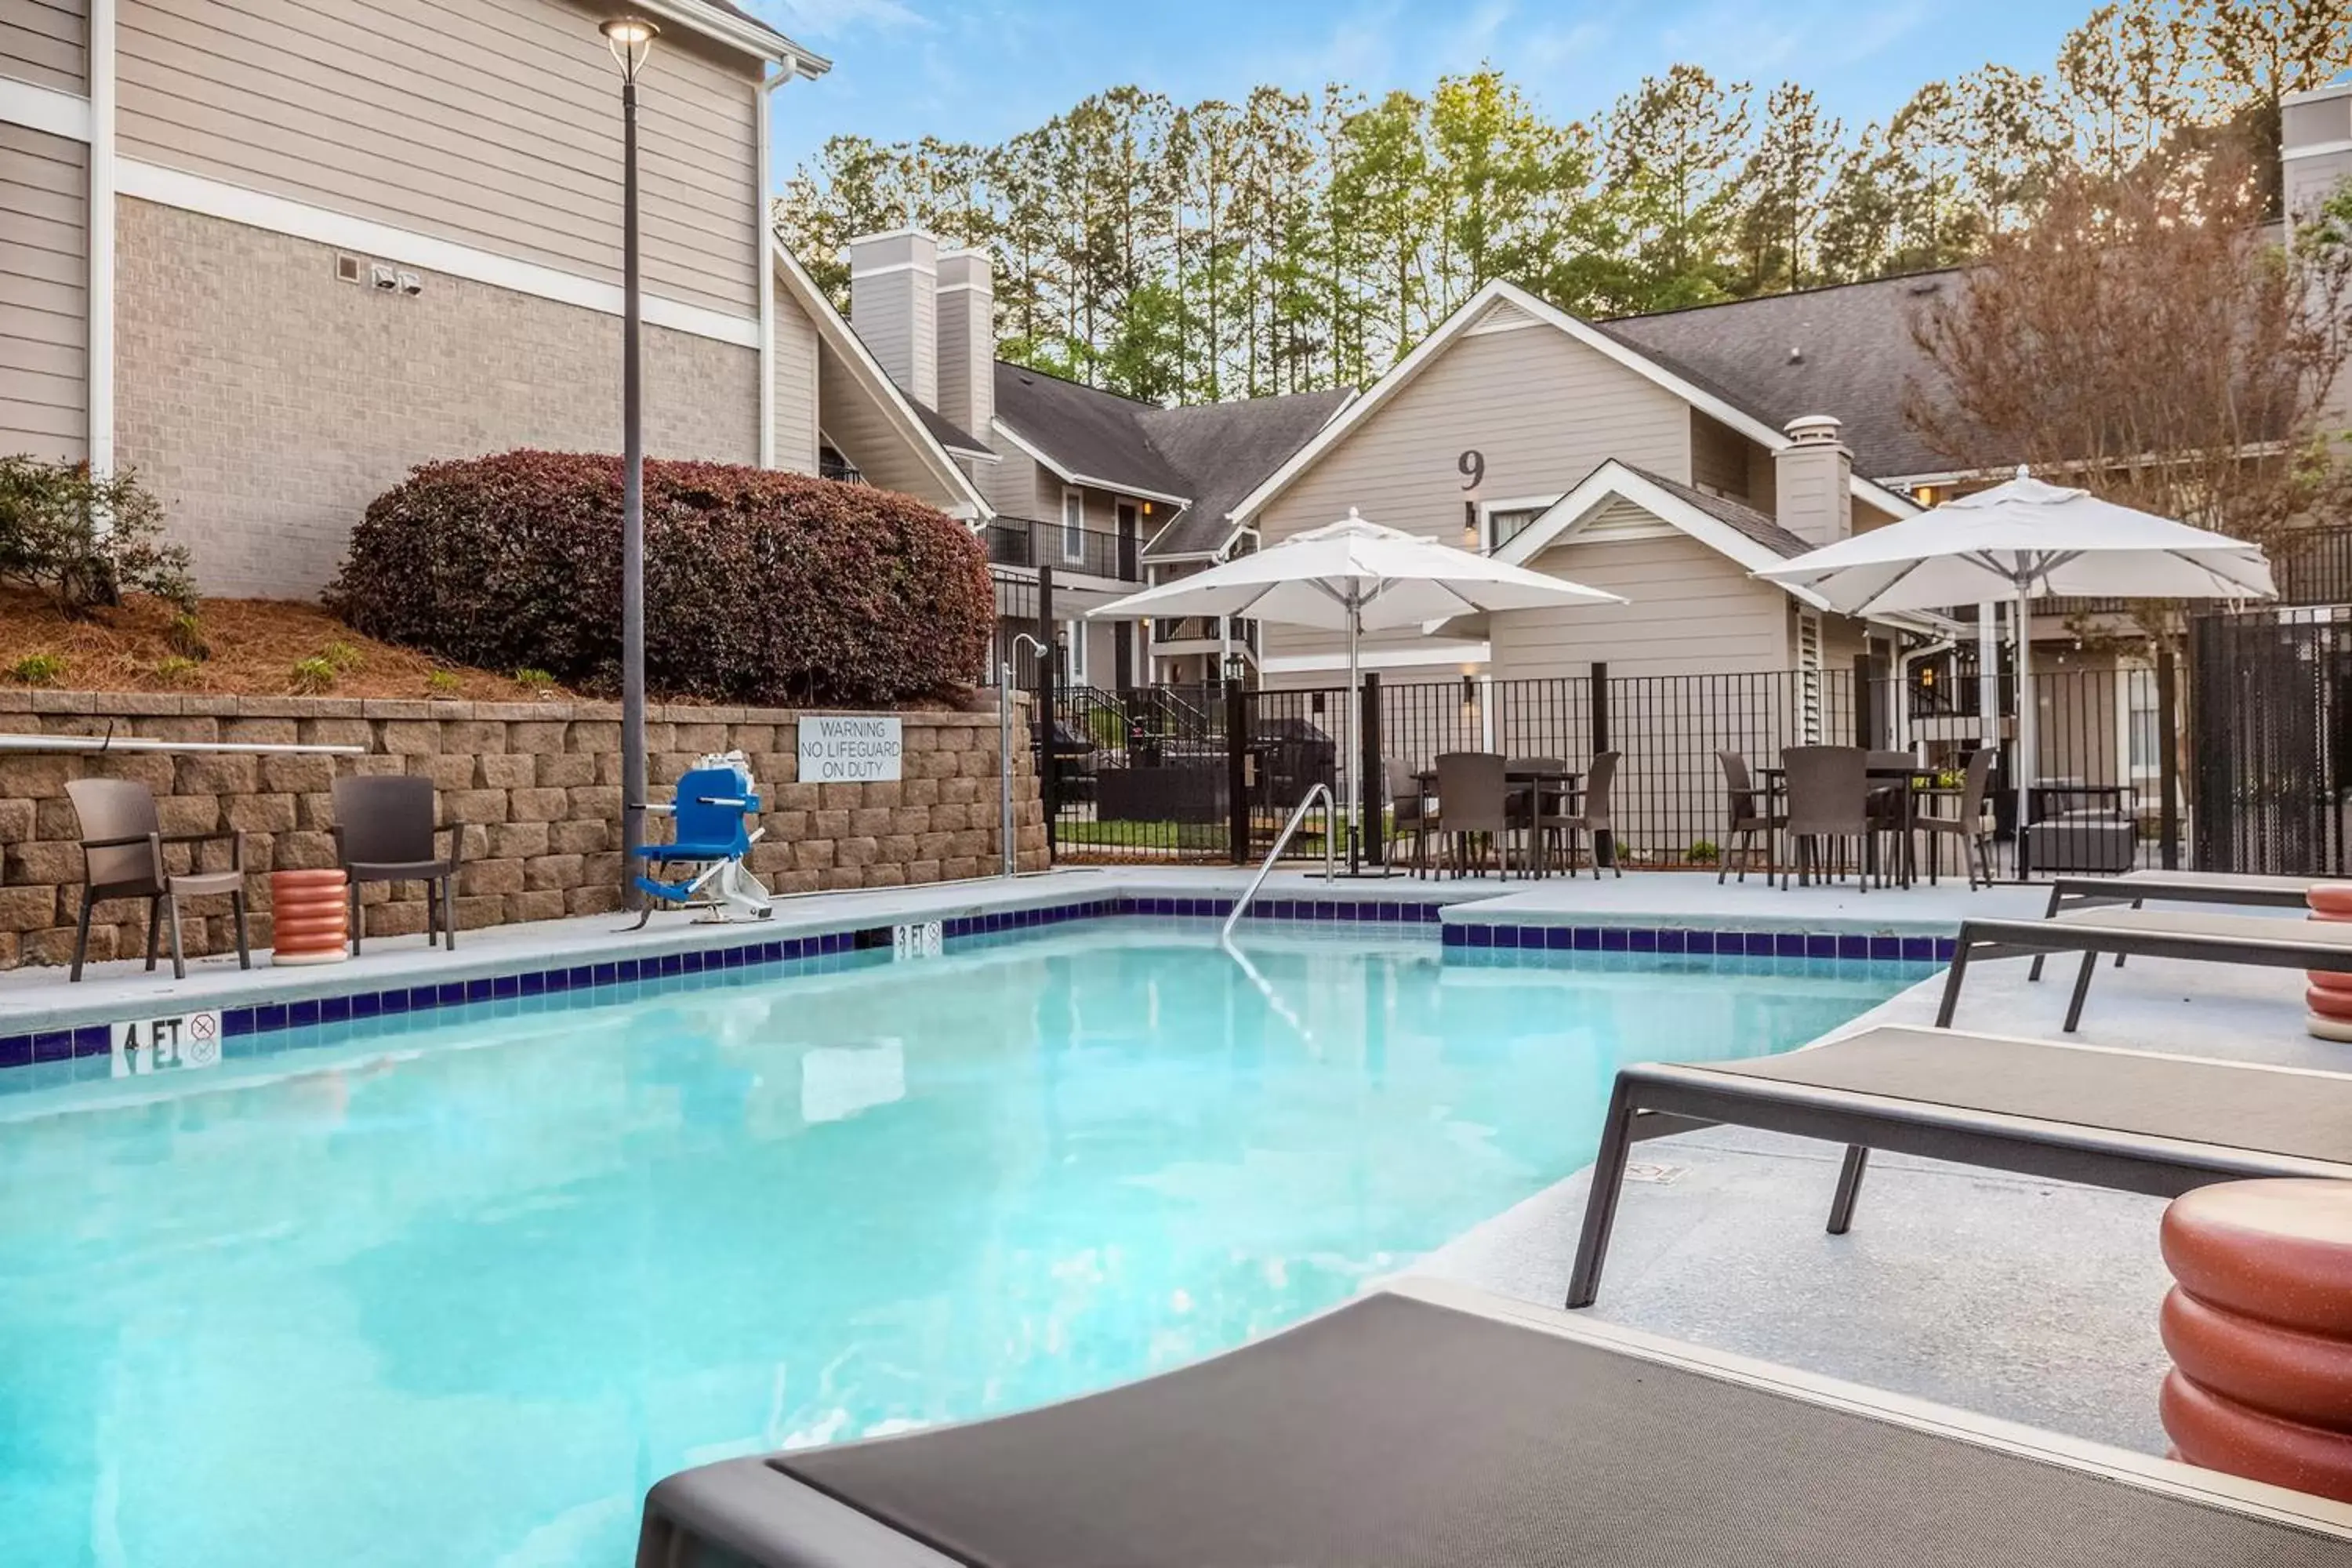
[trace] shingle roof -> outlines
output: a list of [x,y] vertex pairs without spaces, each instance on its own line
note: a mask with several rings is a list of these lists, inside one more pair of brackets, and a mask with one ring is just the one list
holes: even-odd
[[1814,546],[1770,517],[1744,503],[1716,495],[1668,479],[1650,470],[1626,464],[1622,466],[1673,494],[1784,558],[1792,558],[1811,550]]
[[1000,362],[996,368],[997,419],[1066,471],[1110,487],[1183,499],[1188,504],[1147,546],[1147,554],[1187,553],[1218,548],[1232,530],[1225,514],[1318,430],[1351,395],[1339,390],[1167,409],[1060,379],[1040,371]]
[[996,416],[1030,445],[1045,453],[1067,473],[1107,482],[1108,488],[1133,488],[1162,496],[1190,497],[1193,490],[1188,479],[1167,464],[1147,437],[1139,420],[1155,406],[1061,379],[1041,371],[1001,362],[996,364]]
[[1234,528],[1226,514],[1313,437],[1352,395],[1345,389],[1150,411],[1141,418],[1147,435],[1169,463],[1192,479],[1192,503],[1150,541],[1146,552],[1155,556],[1194,553],[1219,549]]
[[1840,419],[1858,472],[1874,478],[1936,472],[1950,468],[1950,460],[1929,449],[1906,424],[1901,413],[1906,381],[1925,380],[1931,366],[1909,336],[1911,314],[1929,299],[1958,283],[1959,271],[1945,270],[1600,322],[1601,330],[1780,428],[1801,415],[1829,414]]
[[948,419],[935,409],[909,396],[908,402],[932,437],[950,451],[989,453],[994,450],[987,443]]

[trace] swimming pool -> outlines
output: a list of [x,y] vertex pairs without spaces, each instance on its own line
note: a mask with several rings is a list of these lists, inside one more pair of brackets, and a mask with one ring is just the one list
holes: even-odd
[[0,1561],[63,1564],[625,1564],[645,1487],[684,1464],[1011,1409],[1139,1374],[1232,1345],[1331,1303],[1589,1162],[1613,1070],[1633,1058],[1707,1059],[1800,1044],[1928,973],[1926,965],[1441,948],[1433,927],[1352,926],[1249,933],[1246,969],[1215,946],[1213,922],[1113,920],[958,943],[942,958],[892,963],[887,953],[827,959],[812,973],[688,976],[593,1009],[515,1001],[301,1034],[208,1073],[0,1096]]

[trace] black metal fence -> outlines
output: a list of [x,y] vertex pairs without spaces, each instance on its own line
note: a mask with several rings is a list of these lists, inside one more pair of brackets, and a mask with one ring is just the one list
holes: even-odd
[[[1612,678],[1603,668],[1585,676],[1503,681],[1482,677],[1395,684],[1367,677],[1360,724],[1349,723],[1349,693],[1339,688],[1244,691],[1162,686],[1118,692],[1085,687],[1058,692],[1053,825],[1057,858],[1066,861],[1181,860],[1247,862],[1265,853],[1285,819],[1318,782],[1344,800],[1346,748],[1363,745],[1368,854],[1381,850],[1388,800],[1445,752],[1477,751],[1551,760],[1581,775],[1604,750],[1620,753],[1612,804],[1616,853],[1626,867],[1693,869],[1717,866],[1726,848],[1728,805],[1722,753],[1737,753],[1753,769],[1779,766],[1788,747],[1825,743],[1906,752],[1946,772],[1955,786],[1985,726],[1943,691],[1860,663],[1827,670]],[[2180,700],[2165,670],[2113,663],[2035,673],[2038,756],[2026,842],[2017,844],[2013,775],[1997,771],[1983,808],[2012,872],[2021,847],[2028,870],[2113,870],[2181,860],[2186,810]],[[1319,813],[1291,840],[1291,855],[1318,858],[1325,850]],[[2011,721],[1996,723],[2005,760]]]
[[1025,568],[1053,566],[1064,572],[1128,582],[1141,582],[1139,541],[1134,536],[1045,521],[998,515],[982,531],[989,560],[994,565]]
[[2352,786],[2352,611],[2337,609],[2201,616],[2192,622],[2189,640],[2195,857],[2200,868],[2228,872],[2325,876],[2347,870],[2346,791]]

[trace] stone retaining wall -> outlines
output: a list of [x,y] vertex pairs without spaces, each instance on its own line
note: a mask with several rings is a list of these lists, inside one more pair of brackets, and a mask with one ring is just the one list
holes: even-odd
[[[433,702],[344,699],[271,699],[0,691],[0,733],[100,734],[184,741],[364,745],[364,757],[128,752],[110,756],[0,753],[0,967],[68,962],[80,907],[82,857],[65,781],[80,775],[135,778],[154,790],[164,833],[243,830],[257,946],[268,945],[268,870],[333,866],[330,784],[336,773],[424,774],[436,782],[443,823],[464,827],[457,916],[462,928],[615,911],[621,903],[619,714],[613,704]],[[778,893],[894,886],[989,875],[1000,868],[998,716],[993,712],[905,712],[903,780],[888,784],[797,784],[794,710],[655,706],[647,724],[655,800],[699,754],[739,748],[748,754],[767,802],[765,839],[753,848],[751,866]],[[422,887],[376,884],[362,890],[370,936],[412,934],[425,929]],[[1043,869],[1046,852],[1030,747],[1015,745],[1018,858],[1024,869]],[[93,961],[142,951],[145,905],[116,900],[98,906],[89,950]],[[191,955],[234,946],[224,901],[193,900],[183,916],[184,941]],[[173,869],[185,869],[185,849],[167,849]],[[1016,736],[1026,737],[1026,710],[1015,715]],[[217,867],[226,845],[202,851]]]

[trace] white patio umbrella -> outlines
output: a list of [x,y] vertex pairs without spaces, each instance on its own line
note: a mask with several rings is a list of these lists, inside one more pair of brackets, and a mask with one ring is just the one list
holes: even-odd
[[1349,636],[1348,819],[1351,831],[1360,818],[1361,782],[1356,724],[1360,707],[1360,640],[1362,631],[1422,626],[1463,614],[1556,607],[1567,605],[1626,602],[1620,596],[1369,521],[1351,508],[1348,519],[1293,536],[1257,552],[1234,559],[1186,578],[1144,590],[1089,612],[1091,617],[1240,616],[1282,624],[1345,630]]
[[2026,825],[2036,745],[2031,681],[2030,604],[2036,597],[2200,598],[2241,601],[2275,596],[2268,562],[2256,546],[2031,478],[2021,468],[2015,479],[1879,529],[1815,550],[1757,574],[1770,581],[1809,589],[1837,610],[1852,616],[1940,609],[2012,596],[2017,607],[2019,698],[2017,817],[2021,837]]

